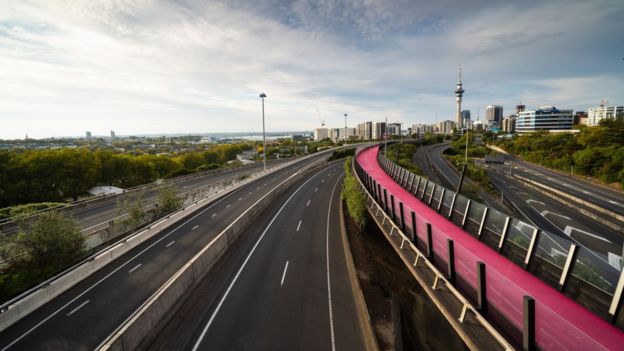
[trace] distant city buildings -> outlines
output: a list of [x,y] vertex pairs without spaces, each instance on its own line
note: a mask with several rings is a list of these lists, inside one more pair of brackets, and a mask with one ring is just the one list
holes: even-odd
[[452,130],[457,127],[456,123],[454,121],[450,120],[446,120],[438,123],[438,129],[440,133],[445,134],[450,134],[454,131]]
[[499,105],[488,105],[485,109],[485,119],[487,123],[490,128],[500,128],[503,116],[503,107]]
[[91,140],[92,136],[92,133],[90,131],[86,131],[85,133],[85,137],[87,140]]
[[327,128],[316,128],[314,131],[314,140],[317,141],[329,138],[329,129]]
[[469,129],[472,124],[471,119],[471,111],[469,110],[464,110],[462,111],[461,112],[462,126],[465,128]]
[[558,109],[553,106],[540,106],[540,109],[520,112],[516,122],[516,131],[519,133],[523,133],[532,132],[540,130],[553,131],[571,130],[573,123],[573,109]]
[[624,116],[624,106],[601,106],[588,109],[587,118],[587,126],[594,126],[599,124],[601,120],[606,119],[610,119],[615,118],[619,116]]
[[401,124],[399,123],[388,123],[387,126],[387,131],[388,135],[392,135],[399,136],[401,135]]
[[375,140],[379,140],[383,139],[386,132],[386,123],[384,122],[375,122],[374,124],[373,122],[372,135],[372,139]]
[[576,125],[587,125],[588,123],[588,119],[587,112],[583,111],[577,111],[574,115],[574,120],[573,124]]
[[506,117],[503,119],[502,126],[502,131],[508,133],[514,133],[516,129],[516,121],[517,117],[515,115],[511,115],[511,116]]
[[115,131],[111,130],[110,133],[110,137],[111,139],[115,139],[116,137]]
[[371,140],[372,138],[373,123],[371,122],[365,122],[357,125],[357,135],[359,139],[366,140]]

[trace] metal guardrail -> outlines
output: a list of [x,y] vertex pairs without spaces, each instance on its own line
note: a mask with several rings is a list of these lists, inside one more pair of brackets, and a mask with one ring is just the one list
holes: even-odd
[[445,216],[456,225],[507,258],[601,317],[624,329],[624,323],[619,316],[623,298],[624,282],[623,271],[609,264],[606,257],[581,246],[571,239],[553,234],[469,199],[427,179],[419,176],[394,163],[378,152],[378,162],[387,174],[409,192],[437,212]]
[[[471,313],[484,330],[492,336],[503,350],[514,350],[513,346],[500,334],[480,312],[484,306],[476,307],[456,289],[454,282],[446,274],[441,272],[432,261],[432,253],[433,249],[430,246],[428,252],[424,253],[415,245],[414,239],[405,234],[404,229],[399,226],[396,222],[395,213],[388,208],[384,209],[377,201],[370,191],[370,187],[366,186],[361,179],[365,173],[357,162],[352,162],[353,171],[358,174],[357,178],[363,193],[366,195],[366,204],[369,211],[381,227],[388,224],[391,228],[388,236],[398,235],[401,242],[400,249],[409,251],[416,257],[407,259],[413,260],[413,267],[424,266],[435,276],[431,289],[434,290],[440,289],[442,285],[462,306],[461,313],[455,317],[461,325],[466,321],[467,313]],[[378,217],[382,218],[381,224],[378,221]],[[472,346],[478,348],[479,345],[472,344]]]

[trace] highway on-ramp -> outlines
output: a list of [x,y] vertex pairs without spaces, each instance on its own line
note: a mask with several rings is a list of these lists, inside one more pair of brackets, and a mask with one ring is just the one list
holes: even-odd
[[342,163],[337,163],[296,184],[269,208],[258,223],[245,232],[240,245],[230,253],[197,288],[149,348],[159,350],[186,349],[191,350],[365,350],[361,329],[358,323],[357,312],[346,268],[344,249],[340,229],[339,215]]
[[267,176],[260,178],[213,202],[186,219],[168,229],[163,231],[115,260],[7,329],[0,333],[0,349],[23,350],[92,350],[132,313],[182,266],[241,213],[283,180],[297,172],[305,165],[328,155],[319,155],[277,171]]

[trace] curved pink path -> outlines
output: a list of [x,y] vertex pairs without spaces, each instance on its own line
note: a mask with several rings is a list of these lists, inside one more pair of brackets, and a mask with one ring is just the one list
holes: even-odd
[[[388,192],[388,199],[392,193],[395,198],[395,207],[398,213],[399,202],[403,202],[405,217],[409,218],[411,211],[415,211],[418,236],[426,242],[422,234],[426,232],[426,222],[431,223],[435,254],[445,259],[446,255],[446,239],[454,240],[457,273],[474,288],[476,284],[476,262],[481,261],[486,264],[486,271],[488,304],[503,314],[518,330],[522,329],[523,296],[530,295],[535,299],[536,319],[536,340],[540,349],[549,350],[624,350],[624,332],[610,324],[524,270],[459,228],[416,198],[387,175],[378,163],[377,158],[379,147],[375,146],[361,151],[357,157],[357,163]],[[410,221],[406,221],[406,226],[411,227]]]

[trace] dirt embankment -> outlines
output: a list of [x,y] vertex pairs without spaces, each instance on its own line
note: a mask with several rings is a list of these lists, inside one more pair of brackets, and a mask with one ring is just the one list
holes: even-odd
[[361,233],[346,213],[345,218],[349,240],[360,283],[381,350],[468,350],[457,334],[438,310],[405,267],[376,225],[371,220]]

